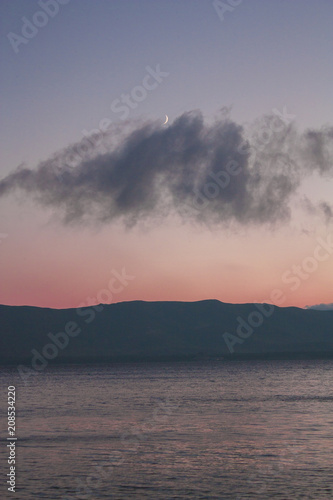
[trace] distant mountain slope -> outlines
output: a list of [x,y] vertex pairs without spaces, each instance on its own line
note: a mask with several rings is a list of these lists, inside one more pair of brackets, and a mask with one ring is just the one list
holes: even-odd
[[146,360],[193,359],[199,358],[253,356],[257,357],[288,356],[333,356],[333,311],[292,308],[280,308],[266,305],[244,304],[226,304],[212,299],[198,302],[151,302],[135,301],[77,309],[57,310],[24,306],[0,306],[0,363],[33,363],[42,365],[45,359],[49,362],[80,362]]

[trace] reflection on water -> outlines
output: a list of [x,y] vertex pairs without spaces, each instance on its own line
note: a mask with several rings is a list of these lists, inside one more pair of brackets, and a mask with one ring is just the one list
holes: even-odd
[[[27,386],[21,383],[15,370],[4,370],[1,375],[2,388],[12,383],[17,385],[18,455],[17,498],[21,499],[107,499],[245,499],[249,498],[304,499],[333,498],[333,450],[332,437],[333,411],[333,361],[213,362],[115,365],[109,366],[55,367],[30,379]],[[1,428],[5,436],[5,418],[1,418]],[[0,454],[2,463],[6,460],[3,446]],[[5,492],[4,480],[1,489]]]

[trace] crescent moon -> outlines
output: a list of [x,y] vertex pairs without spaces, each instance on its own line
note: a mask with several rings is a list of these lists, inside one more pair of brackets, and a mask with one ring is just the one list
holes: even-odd
[[169,119],[168,116],[169,115],[166,115],[165,122],[163,122],[163,125],[167,124]]

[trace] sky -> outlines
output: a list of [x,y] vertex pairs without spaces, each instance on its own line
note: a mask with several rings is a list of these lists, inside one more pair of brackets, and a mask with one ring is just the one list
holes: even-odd
[[333,239],[333,152],[332,97],[333,67],[331,63],[333,4],[330,0],[224,0],[107,0],[3,0],[0,5],[1,31],[1,71],[0,270],[1,274],[0,303],[61,308],[127,300],[193,300],[212,299],[235,303],[271,302],[277,305],[305,307],[332,303]]

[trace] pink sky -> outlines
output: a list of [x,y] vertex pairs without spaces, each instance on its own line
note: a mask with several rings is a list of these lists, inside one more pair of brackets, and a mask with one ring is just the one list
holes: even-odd
[[[214,299],[234,303],[270,301],[273,290],[280,289],[281,305],[286,306],[292,305],[303,307],[307,305],[332,302],[331,278],[333,269],[333,256],[323,249],[319,255],[323,260],[319,261],[313,256],[320,236],[325,242],[329,234],[327,228],[313,225],[311,234],[302,233],[302,224],[295,222],[274,231],[252,228],[233,231],[227,229],[211,230],[197,226],[184,224],[175,219],[126,230],[114,223],[98,229],[64,226],[52,217],[52,212],[43,212],[24,202],[11,211],[10,217],[11,223],[1,229],[9,234],[0,244],[1,260],[0,265],[2,280],[0,303],[14,305],[30,305],[59,308],[75,307],[81,304],[89,305],[94,302],[115,302],[129,300],[171,300],[192,301],[206,299]],[[109,284],[113,269],[119,273],[123,270],[133,278],[117,293],[110,294]],[[302,271],[295,271],[292,266],[300,266]]]
[[[300,130],[314,129],[318,131],[332,122],[332,93],[333,67],[331,63],[333,2],[290,2],[245,1],[226,12],[223,23],[211,1],[179,2],[164,0],[145,2],[97,2],[73,0],[59,10],[59,14],[16,50],[8,38],[8,32],[21,33],[23,16],[32,19],[39,2],[17,1],[0,3],[2,47],[2,156],[0,182],[22,164],[33,170],[42,162],[72,144],[76,144],[107,121],[115,125],[150,120],[162,123],[169,116],[168,128],[184,112],[200,109],[210,125],[222,109],[229,108],[233,121],[251,131],[258,119],[277,111],[294,119]],[[305,305],[333,302],[332,287],[333,256],[314,265],[316,269],[292,291],[293,265],[311,264],[318,237],[326,238],[332,229],[319,220],[295,209],[290,223],[274,230],[236,227],[232,229],[202,228],[170,218],[126,231],[115,223],[96,228],[83,226],[67,227],[60,223],[55,212],[33,205],[28,191],[14,192],[0,198],[1,221],[0,226],[0,303],[58,307],[75,306],[99,295],[108,285],[113,269],[135,276],[112,300],[196,300],[214,298],[227,302],[267,301],[274,289],[279,289],[285,298],[283,305]],[[299,201],[305,194],[317,203],[324,200],[331,204],[333,189],[332,172],[319,179],[306,177],[300,193],[296,193]],[[149,90],[141,87],[152,72],[146,68],[160,68],[163,75],[154,81],[149,77]],[[257,129],[262,140],[266,129]],[[131,95],[131,104],[123,105]],[[120,100],[124,110],[119,113]]]

